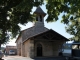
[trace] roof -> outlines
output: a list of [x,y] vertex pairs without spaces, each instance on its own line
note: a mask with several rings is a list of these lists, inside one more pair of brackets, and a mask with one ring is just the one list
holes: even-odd
[[16,43],[20,36],[21,37],[22,37],[23,40],[21,41],[25,41],[31,37],[35,36],[44,32],[50,30],[45,27],[37,27],[37,29],[34,25],[33,27],[31,27],[22,31],[21,32],[15,42]]
[[23,35],[22,35],[23,41],[24,41],[30,38],[31,37],[35,36],[44,32],[50,30],[45,27],[37,27],[37,29],[34,25],[34,27],[29,28],[25,30],[24,30],[22,34],[25,34]]
[[[69,39],[68,39],[55,31],[51,29],[48,29],[44,27],[43,26],[44,30],[36,31],[37,30],[33,27],[26,29],[22,31],[21,32],[25,35],[22,35],[23,38],[23,42],[27,41],[28,39],[33,38],[40,35],[50,32],[53,34],[53,37],[55,33],[58,37],[59,35],[61,39],[62,37],[65,41],[69,41]],[[19,35],[18,38],[20,37]],[[40,29],[41,29],[41,28],[40,27]]]
[[47,14],[39,7],[38,6],[34,13],[37,14],[39,14],[40,16],[40,14],[45,16]]
[[[52,39],[56,38],[57,40],[63,39],[65,41],[69,41],[69,39],[67,39],[67,38],[63,36],[51,29],[49,30],[47,30],[41,33],[39,33],[35,35],[28,38],[29,39],[34,38],[38,36],[43,36],[41,35],[45,34],[49,35],[46,33],[51,33],[51,37],[52,36],[54,37]],[[23,42],[25,42],[24,40]],[[56,36],[55,37],[55,35],[56,35]],[[49,36],[48,35],[48,37],[49,37]],[[59,36],[59,37],[58,38],[58,36]],[[59,39],[59,38],[60,38],[61,39]]]

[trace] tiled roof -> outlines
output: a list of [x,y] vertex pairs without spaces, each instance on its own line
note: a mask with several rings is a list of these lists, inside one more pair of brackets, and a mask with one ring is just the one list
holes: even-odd
[[[50,29],[48,29],[44,27],[39,28],[35,28],[35,27],[36,26],[32,27],[23,31],[22,32],[22,37],[23,41],[27,40],[29,38],[42,33],[49,30]],[[41,31],[41,29],[42,29],[42,30]]]
[[[70,40],[60,34],[51,29],[49,30],[48,28],[47,30],[35,33],[31,33],[33,32],[32,29],[28,30],[30,31],[26,31],[30,33],[28,34],[32,34],[30,35],[27,34],[26,38],[27,36],[26,40],[22,41],[24,42],[28,39],[31,38],[41,35],[45,33],[51,32],[53,35],[51,35],[55,37],[55,33],[56,34],[56,38],[58,35],[58,38],[55,39],[57,39],[61,38],[61,40],[64,39],[62,40],[68,41]],[[32,32],[30,32],[31,30]]]

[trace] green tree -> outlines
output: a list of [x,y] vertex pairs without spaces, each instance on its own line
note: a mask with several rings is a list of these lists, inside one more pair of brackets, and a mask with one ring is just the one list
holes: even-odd
[[6,43],[9,39],[10,37],[14,38],[12,37],[16,37],[16,35],[20,32],[20,28],[18,24],[22,24],[25,25],[28,21],[32,21],[33,19],[32,20],[32,15],[30,14],[31,10],[33,7],[33,6],[37,6],[42,4],[42,0],[38,2],[39,1],[29,0],[0,0],[0,46],[1,48],[1,44]]
[[63,14],[61,22],[67,25],[66,27],[66,31],[70,34],[74,36],[70,39],[72,40],[76,40],[80,41],[79,39],[80,35],[79,36],[80,32],[80,0],[47,0],[47,4],[46,7],[48,11],[48,15],[49,15],[47,19],[48,22],[52,21],[50,22],[55,21],[59,20],[58,19],[58,15],[59,17],[60,13],[64,13]]

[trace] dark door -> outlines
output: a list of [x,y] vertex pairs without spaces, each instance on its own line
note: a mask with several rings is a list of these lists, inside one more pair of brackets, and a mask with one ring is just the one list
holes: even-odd
[[39,44],[37,46],[37,56],[39,56],[37,57],[42,56],[42,46],[43,45]]

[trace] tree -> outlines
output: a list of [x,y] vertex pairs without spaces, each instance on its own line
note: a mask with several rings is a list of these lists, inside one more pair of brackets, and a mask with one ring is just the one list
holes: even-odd
[[67,25],[66,27],[66,31],[70,34],[73,35],[73,39],[72,37],[71,40],[76,40],[80,41],[79,39],[80,35],[80,0],[47,0],[47,4],[46,7],[48,11],[48,15],[49,15],[47,19],[48,22],[52,21],[50,22],[55,21],[59,20],[58,19],[58,15],[59,17],[60,13],[64,13],[63,14],[61,22]]
[[23,25],[29,21],[30,21],[34,20],[32,19],[32,15],[30,14],[31,10],[33,7],[33,6],[37,6],[42,4],[42,1],[37,2],[39,1],[29,0],[1,0],[0,3],[0,46],[1,48],[1,44],[6,43],[9,39],[10,37],[14,38],[12,37],[16,37],[16,35],[20,32],[20,28],[18,24],[23,24]]

